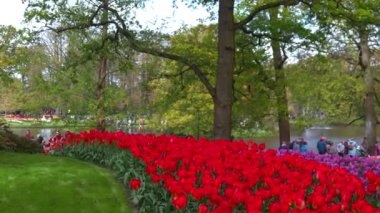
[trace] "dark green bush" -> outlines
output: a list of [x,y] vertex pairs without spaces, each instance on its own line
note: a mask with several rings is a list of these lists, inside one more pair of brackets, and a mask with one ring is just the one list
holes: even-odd
[[5,123],[0,121],[0,150],[12,151],[16,152],[35,153],[40,153],[43,149],[42,145],[35,141],[16,135],[12,132],[10,131],[8,127]]

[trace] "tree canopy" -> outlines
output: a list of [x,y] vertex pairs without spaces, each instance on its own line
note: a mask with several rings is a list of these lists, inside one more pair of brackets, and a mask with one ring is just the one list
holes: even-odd
[[[148,117],[150,127],[155,131],[179,134],[188,134],[213,138],[231,139],[232,130],[270,129],[275,130],[285,128],[279,120],[288,122],[292,126],[312,125],[316,123],[352,123],[361,120],[377,123],[379,79],[379,4],[374,0],[363,1],[355,0],[346,1],[328,0],[315,1],[301,0],[265,0],[261,1],[227,0],[198,0],[184,1],[189,7],[206,6],[215,22],[183,27],[174,32],[166,33],[161,29],[147,30],[135,15],[137,9],[143,9],[147,1],[105,0],[100,1],[28,0],[25,21],[42,23],[43,28],[33,34],[7,26],[0,26],[0,78],[5,84],[0,87],[6,103],[0,110],[21,109],[36,113],[45,108],[59,109],[62,114],[72,113],[78,115],[131,117],[131,113]],[[375,137],[374,131],[367,131],[367,136]],[[15,98],[7,97],[10,90]],[[102,65],[106,70],[101,74]],[[372,125],[365,129],[377,128]]]

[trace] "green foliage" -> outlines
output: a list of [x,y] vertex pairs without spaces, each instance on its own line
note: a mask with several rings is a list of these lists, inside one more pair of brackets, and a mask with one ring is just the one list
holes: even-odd
[[287,69],[289,80],[288,84],[291,92],[292,102],[297,104],[302,108],[292,108],[305,115],[299,119],[305,119],[311,121],[308,119],[317,119],[317,122],[327,122],[329,123],[346,121],[350,119],[355,118],[361,114],[361,101],[363,89],[363,84],[356,77],[352,75],[349,69],[343,61],[330,60],[330,58],[318,56],[301,62],[298,66],[292,66]]
[[355,30],[359,28],[364,27],[367,25],[379,25],[380,23],[379,15],[380,7],[376,0],[371,0],[365,1],[357,0],[337,1],[337,2],[326,0],[320,0],[314,5],[313,9],[317,16],[320,21],[325,24],[330,24],[339,22],[343,21],[348,25],[357,27]]
[[[152,109],[155,113],[150,120],[150,126],[159,132],[171,134],[200,136],[207,137],[211,135],[212,127],[212,116],[213,104],[211,96],[195,74],[190,70],[181,64],[174,62],[168,62],[161,65],[161,70],[153,76],[149,83],[151,89],[156,94]],[[205,76],[212,82],[214,82],[214,73],[217,55],[216,50],[216,30],[215,26],[206,26],[201,25],[190,29],[183,29],[177,32],[171,39],[170,51],[184,56],[192,61],[202,68]]]
[[178,31],[172,36],[170,40],[171,46],[170,50],[174,52],[179,55],[183,56],[197,64],[203,71],[212,76],[208,76],[212,80],[216,67],[217,53],[216,49],[217,35],[217,29],[216,25],[211,25],[207,26],[203,25],[199,25],[189,29],[185,28]]
[[4,150],[7,151],[21,152],[28,153],[40,153],[42,150],[42,145],[35,141],[13,134],[8,128],[4,121],[0,120],[0,151]]
[[173,101],[170,103],[166,103],[167,108],[157,108],[158,110],[162,110],[162,114],[155,115],[152,119],[150,125],[161,132],[172,134],[176,134],[183,135],[183,134],[197,136],[195,137],[204,136],[210,136],[211,132],[212,117],[208,115],[212,114],[213,105],[210,97],[207,93],[201,92],[196,92],[197,88],[193,86],[188,88],[188,94],[181,99]]
[[0,81],[5,84],[9,83],[12,79],[15,74],[20,74],[20,70],[22,73],[23,64],[28,62],[28,60],[25,56],[24,52],[27,51],[26,46],[31,43],[31,38],[28,34],[26,30],[19,30],[11,26],[6,26],[0,25]]
[[126,91],[122,90],[120,87],[114,86],[110,86],[106,88],[105,95],[107,98],[106,97],[106,102],[105,104],[109,114],[113,114],[113,113],[122,111],[126,107],[128,98]]
[[[271,127],[273,130],[273,123],[277,121],[279,106],[285,109],[286,105],[281,103],[277,103],[276,90],[281,83],[287,85],[286,79],[283,81],[278,78],[278,72],[274,71],[273,66],[273,53],[269,48],[273,42],[278,42],[282,50],[280,60],[284,60],[285,67],[287,57],[296,53],[311,49],[319,51],[324,45],[325,38],[323,34],[317,30],[312,29],[312,20],[307,18],[307,11],[300,5],[292,7],[281,7],[271,10],[263,11],[254,17],[252,21],[248,23],[242,31],[237,32],[236,39],[237,46],[236,57],[237,64],[234,88],[236,100],[234,104],[234,125],[235,131],[242,129],[250,129],[255,127],[264,128]],[[237,19],[244,19],[250,11],[265,3],[264,1],[253,2],[249,1],[238,1],[236,8],[236,15]],[[278,16],[275,20],[271,20],[269,13],[275,10],[278,11]],[[244,128],[239,124],[244,123]]]
[[302,135],[303,130],[310,127],[317,123],[318,124],[321,122],[319,121],[314,121],[316,120],[311,117],[313,116],[307,115],[306,116],[300,115],[302,116],[298,116],[297,119],[290,120],[290,123],[293,129],[297,130],[295,131],[300,131]]
[[373,194],[372,196],[366,196],[367,201],[371,204],[377,209],[379,209],[380,207],[380,202],[377,194]]
[[[78,29],[90,28],[90,22],[99,23],[102,15],[107,9],[101,6],[103,1],[99,1],[90,3],[84,0],[80,0],[73,2],[69,2],[66,0],[24,0],[29,3],[25,15],[26,21],[34,21],[46,24],[46,26],[56,26],[57,22],[61,27],[72,27]],[[132,9],[144,7],[145,1],[137,0],[119,0],[115,1],[108,1],[108,7],[116,10],[108,13],[109,20],[117,20],[117,16],[116,11],[119,15],[127,25],[134,25],[138,24],[133,15],[131,15]],[[99,25],[93,26],[95,28],[99,27]]]
[[[31,42],[25,47],[26,37],[22,32],[10,27],[0,29],[0,62],[0,77],[8,83],[7,87],[0,85],[1,99],[5,100],[0,109],[20,109],[38,114],[42,108],[58,108],[73,115],[87,115],[96,113],[96,94],[99,56],[107,56],[109,66],[105,102],[107,114],[123,116],[125,112],[149,114],[149,126],[161,132],[202,136],[210,135],[212,127],[212,99],[195,74],[185,66],[178,63],[136,54],[130,50],[130,44],[115,27],[115,23],[120,27],[123,23],[127,29],[136,29],[141,27],[133,14],[134,10],[144,6],[145,1],[127,0],[109,1],[109,8],[100,6],[104,1],[97,1],[35,0],[26,0],[28,7],[24,17],[28,21],[36,21],[51,27],[56,27],[63,32],[41,34],[40,43]],[[290,110],[302,114],[292,123],[298,127],[307,126],[317,122],[345,122],[362,114],[360,92],[364,91],[360,84],[361,76],[342,60],[328,58],[336,53],[337,49],[328,49],[346,42],[344,50],[351,58],[357,56],[354,38],[358,30],[369,30],[372,36],[378,34],[379,14],[380,9],[377,0],[362,1],[358,0],[340,1],[321,0],[315,1],[311,9],[303,4],[295,6],[282,6],[278,8],[279,16],[277,20],[271,22],[267,11],[260,12],[245,27],[245,34],[240,29],[235,32],[236,48],[234,85],[233,126],[235,134],[250,136],[249,129],[270,127],[277,121],[276,102],[274,91],[276,87],[276,78],[272,63],[272,52],[268,49],[271,40],[280,42],[284,54],[290,55],[287,64],[299,59],[298,65],[289,65],[287,70]],[[141,46],[148,47],[183,56],[201,68],[211,85],[215,85],[215,78],[217,59],[217,26],[212,24],[180,29],[172,35],[147,30],[131,32],[131,36],[139,39]],[[253,1],[243,0],[234,2],[235,22],[242,20],[254,9],[273,1]],[[217,0],[185,0],[187,4],[194,7],[199,4],[208,6],[211,15]],[[107,38],[102,37],[102,16],[107,12],[113,23],[109,25]],[[316,52],[327,52],[324,57],[312,56]],[[22,79],[12,78],[15,73],[21,75]]]
[[[319,51],[323,49],[326,38],[326,34],[319,29],[313,28],[314,20],[308,17],[310,14],[308,9],[305,9],[300,3],[300,5],[289,7],[278,7],[279,15],[276,20],[270,20],[269,14],[271,10],[266,10],[257,15],[249,24],[247,24],[245,33],[252,38],[249,39],[256,45],[253,45],[255,49],[260,47],[266,49],[263,45],[270,43],[272,39],[281,43],[281,45],[286,52],[283,53],[287,54],[297,52],[305,48],[307,52],[313,49]],[[238,4],[236,16],[240,19],[244,18],[251,8],[255,8],[264,3],[259,1],[254,4],[249,1],[243,1]],[[275,31],[276,35],[272,35]]]
[[1,100],[0,107],[0,111],[13,111],[16,109],[21,109],[23,106],[23,101],[25,94],[22,93],[22,83],[19,79],[15,79],[5,84],[0,84],[0,94]]
[[237,140],[242,139],[247,140],[245,139],[250,139],[254,138],[272,136],[274,132],[262,129],[233,129],[232,134],[233,138]]

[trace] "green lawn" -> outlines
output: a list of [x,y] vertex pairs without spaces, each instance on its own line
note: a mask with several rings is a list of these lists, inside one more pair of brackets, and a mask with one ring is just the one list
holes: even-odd
[[87,163],[72,159],[41,155],[39,154],[25,154],[4,152],[0,152],[0,212],[9,213],[31,213],[29,212],[48,213],[75,213],[79,212],[100,213],[108,212],[112,213],[123,212],[123,213],[132,212],[127,205],[126,195],[122,185],[116,181],[115,177],[107,170],[95,166]]

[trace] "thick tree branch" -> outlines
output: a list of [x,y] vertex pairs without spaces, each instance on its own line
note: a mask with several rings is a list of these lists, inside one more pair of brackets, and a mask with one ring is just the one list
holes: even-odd
[[282,59],[281,63],[281,67],[283,67],[285,63],[288,58],[288,55],[286,54],[285,45],[283,45],[281,46],[282,56],[283,56]]
[[249,30],[243,26],[243,27],[240,28],[242,32],[245,32],[243,33],[248,34],[254,37],[256,37],[260,39],[264,37],[265,38],[271,39],[277,41],[284,43],[289,43],[289,40],[291,39],[284,39],[277,37],[272,36],[270,33],[256,33],[253,31]]
[[174,60],[181,63],[186,65],[191,69],[193,70],[200,80],[205,86],[209,93],[215,101],[216,95],[216,91],[209,81],[206,76],[199,67],[199,66],[192,62],[186,58],[178,55],[165,52],[140,45],[133,35],[128,29],[123,20],[116,10],[111,8],[105,8],[108,10],[112,12],[116,17],[118,21],[121,25],[115,24],[115,26],[121,34],[125,36],[125,37],[128,41],[130,47],[136,51],[156,56],[169,59]]
[[261,67],[258,69],[258,73],[261,81],[266,83],[266,84],[270,90],[274,90],[275,88],[275,81],[266,74],[262,65],[260,61],[256,58],[254,58],[254,61]]
[[206,87],[206,88],[212,97],[212,98],[216,98],[216,93],[215,89],[208,80],[204,73],[201,70],[197,65],[190,61],[188,59],[181,56],[165,52],[150,48],[144,47],[143,46],[138,44],[137,42],[131,35],[128,31],[122,31],[121,33],[127,38],[129,43],[130,47],[136,51],[156,56],[176,61],[186,65],[195,72],[195,73],[201,81]]
[[188,71],[192,69],[188,68],[186,69],[184,69],[176,73],[170,74],[161,74],[160,73],[159,78],[173,78],[181,76],[187,72]]
[[253,19],[256,15],[265,10],[266,10],[284,5],[289,6],[293,5],[297,5],[299,3],[303,1],[299,0],[279,0],[281,1],[272,2],[262,5],[253,9],[247,17],[237,23],[235,23],[235,30],[241,29],[243,27]]
[[357,121],[358,120],[364,119],[364,115],[361,116],[357,118],[356,118],[347,124],[345,125],[348,126]]
[[[251,97],[243,92],[235,88],[234,87],[234,91],[239,94],[243,97],[247,99],[248,100],[252,100],[252,97]],[[236,96],[235,98],[237,99]]]
[[[101,5],[94,13],[89,19],[88,23],[80,23],[75,25],[56,28],[47,27],[50,29],[58,33],[70,30],[81,29],[86,29],[90,27],[97,27],[107,25],[113,25],[117,30],[116,34],[121,34],[126,38],[128,43],[131,48],[138,52],[144,53],[168,59],[176,61],[181,63],[189,67],[197,76],[204,85],[214,100],[216,97],[216,91],[208,79],[199,66],[191,61],[187,58],[174,54],[151,48],[144,46],[136,39],[134,34],[128,29],[123,19],[115,9]],[[104,21],[95,23],[93,21],[95,17],[99,12],[102,8],[111,12],[116,18],[115,20]]]

